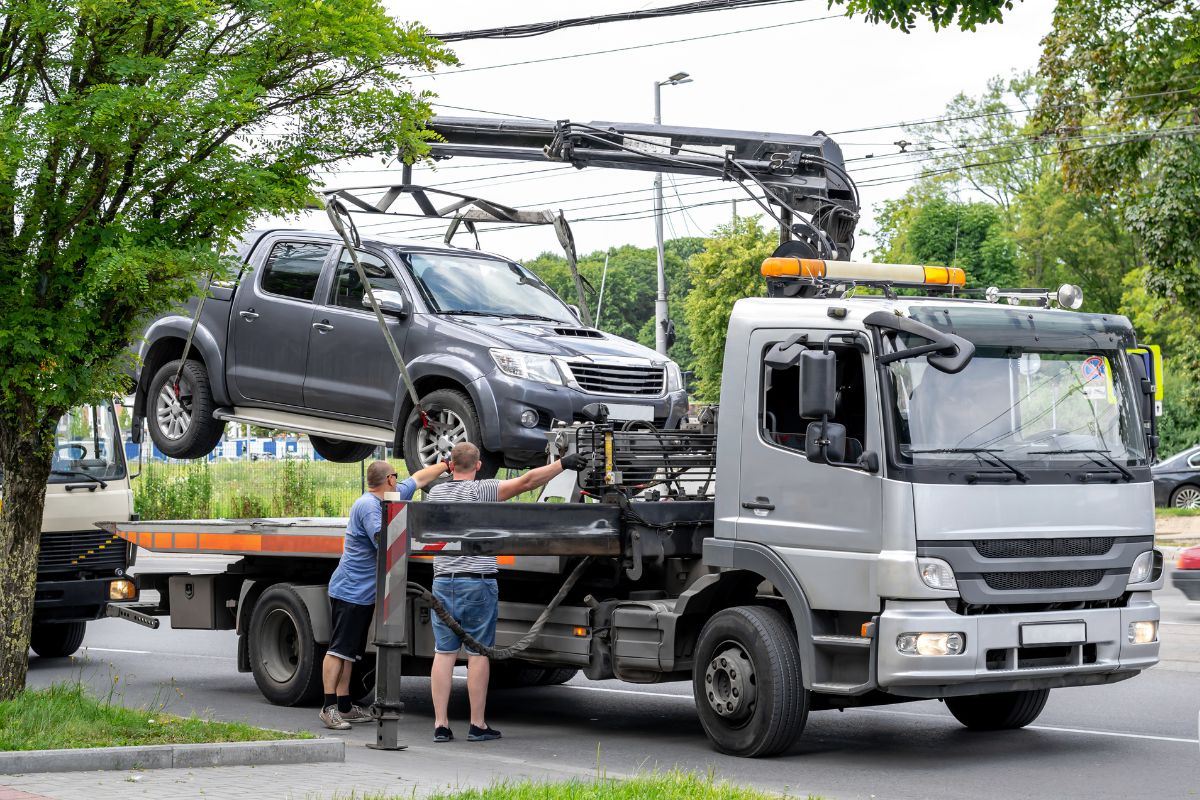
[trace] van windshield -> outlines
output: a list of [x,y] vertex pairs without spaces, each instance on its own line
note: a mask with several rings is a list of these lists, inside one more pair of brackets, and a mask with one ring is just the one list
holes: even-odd
[[402,254],[410,273],[420,286],[426,298],[436,312],[523,318],[575,325],[579,324],[570,310],[554,292],[532,272],[516,264],[496,259],[471,256],[408,252]]

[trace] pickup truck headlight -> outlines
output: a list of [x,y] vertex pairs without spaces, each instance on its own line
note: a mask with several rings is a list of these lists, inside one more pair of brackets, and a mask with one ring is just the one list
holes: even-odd
[[559,385],[563,384],[563,378],[552,356],[502,349],[491,349],[490,353],[498,368],[507,375],[517,378]]
[[671,392],[680,390],[684,388],[681,371],[678,365],[674,361],[669,361],[666,366],[667,382],[667,391]]

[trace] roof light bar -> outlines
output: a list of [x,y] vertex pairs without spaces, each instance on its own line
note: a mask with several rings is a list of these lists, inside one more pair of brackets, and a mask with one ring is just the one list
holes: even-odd
[[764,260],[761,271],[763,276],[770,278],[792,278],[858,281],[887,281],[906,284],[963,287],[966,281],[964,270],[957,267],[911,265],[778,257],[771,257]]

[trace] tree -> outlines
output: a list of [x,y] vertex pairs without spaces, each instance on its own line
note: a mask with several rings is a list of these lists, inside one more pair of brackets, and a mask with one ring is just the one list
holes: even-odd
[[928,17],[936,29],[947,27],[957,22],[962,30],[974,30],[978,24],[1002,21],[1003,11],[1013,9],[1013,0],[830,0],[830,7],[845,2],[849,15],[862,14],[872,23],[884,23],[908,33],[916,24],[918,17]]
[[110,396],[123,388],[126,352],[142,321],[195,291],[197,278],[224,265],[218,246],[246,228],[256,214],[297,212],[310,203],[315,170],[347,158],[374,155],[410,159],[420,157],[429,134],[422,128],[431,111],[426,94],[408,91],[406,73],[453,62],[453,56],[419,27],[391,20],[377,0],[160,0],[150,3],[109,0],[9,0],[0,23],[0,393],[0,465],[5,475],[0,531],[0,700],[12,698],[24,685],[41,518],[57,420],[69,406]]

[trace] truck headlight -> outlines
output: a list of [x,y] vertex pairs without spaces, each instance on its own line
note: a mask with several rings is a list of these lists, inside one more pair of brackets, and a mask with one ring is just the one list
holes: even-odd
[[680,390],[684,388],[681,370],[675,362],[669,361],[666,366],[667,382],[667,391],[671,392]]
[[121,579],[110,582],[109,589],[109,599],[114,601],[129,600],[137,598],[137,589],[134,582],[126,579]]
[[1157,631],[1158,625],[1157,621],[1137,621],[1129,624],[1128,641],[1133,644],[1145,644],[1154,642],[1157,638]]
[[504,374],[517,378],[559,385],[563,385],[563,378],[552,356],[502,349],[491,349],[490,353],[497,366]]
[[941,559],[920,557],[917,561],[918,570],[921,578],[925,585],[931,588],[938,589],[957,590],[957,583],[952,569],[948,563]]
[[905,633],[898,636],[896,644],[898,651],[907,655],[936,656],[961,654],[965,648],[965,638],[962,633],[954,632],[925,632],[921,633]]
[[1151,550],[1143,553],[1138,556],[1132,566],[1127,584],[1132,585],[1151,581],[1155,579],[1155,567],[1157,551]]

